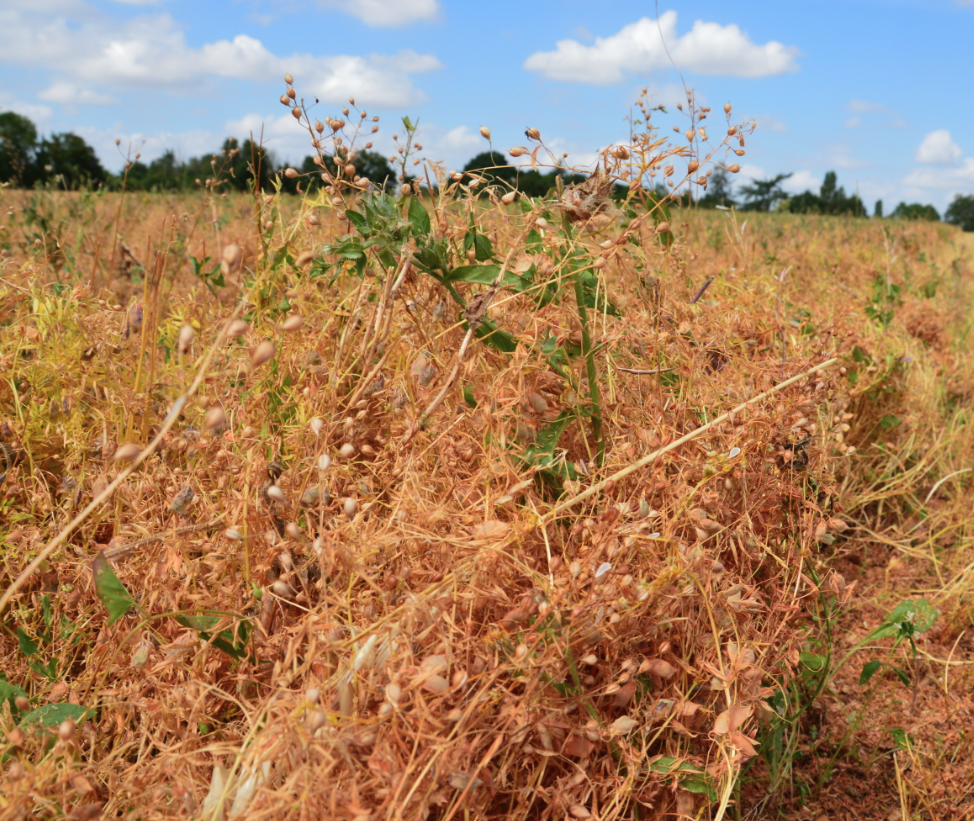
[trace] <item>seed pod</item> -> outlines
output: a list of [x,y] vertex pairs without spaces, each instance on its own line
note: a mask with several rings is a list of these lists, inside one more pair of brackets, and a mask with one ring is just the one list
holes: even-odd
[[343,509],[344,513],[348,519],[354,518],[358,508],[357,502],[353,497],[349,497],[344,500]]
[[301,528],[294,522],[289,522],[285,528],[286,535],[292,540],[296,540],[300,538],[302,534]]
[[730,114],[732,107],[730,103],[729,102],[725,104],[723,108],[726,114]]
[[344,459],[349,459],[353,457],[356,453],[356,449],[354,445],[350,443],[346,443],[341,446],[340,452],[340,456]]
[[695,172],[700,166],[699,162],[695,160],[691,160],[688,165],[688,173],[691,174]]
[[276,485],[272,485],[266,489],[266,495],[272,500],[281,503],[285,503],[285,496],[282,490]]
[[297,106],[294,106],[291,110],[292,116],[299,121],[302,115],[301,109]]
[[283,105],[290,106],[290,99],[286,94],[282,94],[279,99],[280,99],[280,101]]
[[501,201],[504,205],[508,205],[512,204],[515,200],[517,196],[517,191],[512,191],[507,193],[501,197]]
[[276,352],[276,349],[273,341],[265,339],[259,343],[252,353],[252,365],[256,368],[273,358]]
[[318,502],[321,495],[319,486],[310,486],[303,493],[299,504],[303,507],[308,508],[315,506]]
[[72,719],[68,718],[59,724],[58,733],[59,739],[64,742],[70,741],[74,736],[76,728],[76,724]]
[[204,427],[207,431],[211,431],[221,429],[225,426],[227,421],[225,413],[222,407],[218,405],[214,405],[207,412],[204,423]]
[[[317,467],[319,471],[326,471],[330,466],[332,461],[330,456],[323,454],[318,457],[317,462]],[[352,454],[354,454],[354,446],[352,446]]]
[[540,141],[540,134],[537,128],[528,128],[525,133],[528,138],[533,140]]
[[177,341],[177,349],[182,355],[187,353],[195,337],[195,331],[192,326],[187,324],[182,327],[179,333]]
[[289,86],[293,84],[293,78],[291,74],[287,73],[284,78],[285,82]]
[[739,165],[738,164],[734,164],[728,167],[727,166],[727,171],[734,174],[738,173],[741,169]]
[[135,443],[129,442],[121,445],[115,452],[114,457],[114,461],[123,462],[130,462],[136,459],[141,452],[141,447]]
[[299,172],[295,169],[289,166],[284,172],[284,176],[290,179],[298,178]]
[[225,530],[225,535],[229,540],[234,541],[241,541],[243,537],[242,533],[237,529],[232,527]]
[[479,131],[480,135],[489,141],[491,138],[491,133],[489,128],[484,126],[479,127]]
[[246,333],[249,328],[249,326],[247,322],[241,319],[235,319],[230,325],[227,332],[228,336],[235,338],[240,338]]
[[293,314],[284,321],[281,326],[282,330],[289,332],[300,330],[303,326],[304,322],[303,317],[299,314]]

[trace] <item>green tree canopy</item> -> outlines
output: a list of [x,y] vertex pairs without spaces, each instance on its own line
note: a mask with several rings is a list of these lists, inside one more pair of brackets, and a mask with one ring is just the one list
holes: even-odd
[[969,232],[974,231],[974,195],[963,195],[957,194],[947,209],[944,216],[944,220],[949,223],[960,226],[963,230]]
[[72,190],[85,186],[95,186],[105,183],[108,177],[95,152],[80,136],[70,133],[56,134],[41,141],[36,160],[42,180],[56,181],[58,185]]
[[0,113],[0,182],[12,182],[28,187],[37,179],[36,155],[38,148],[36,126],[26,117],[13,112]]
[[789,174],[779,174],[772,178],[761,180],[755,180],[749,185],[742,186],[740,190],[745,199],[743,210],[769,212],[778,202],[787,198],[787,194],[781,186],[782,182],[793,175]]
[[908,204],[904,202],[900,202],[889,217],[897,219],[940,221],[940,216],[936,209],[931,205],[924,205],[917,203]]

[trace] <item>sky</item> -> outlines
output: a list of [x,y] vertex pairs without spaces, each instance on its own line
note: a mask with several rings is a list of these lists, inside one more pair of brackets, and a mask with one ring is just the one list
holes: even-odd
[[119,171],[129,150],[147,161],[172,148],[182,160],[219,150],[226,137],[260,136],[279,160],[297,163],[310,151],[310,139],[278,101],[290,72],[299,98],[320,100],[313,115],[338,117],[352,95],[358,108],[380,119],[374,147],[390,154],[404,115],[419,123],[421,154],[454,170],[488,147],[478,128],[489,127],[495,150],[525,145],[525,127],[538,128],[546,144],[579,165],[591,164],[601,148],[626,140],[633,103],[643,88],[670,113],[653,113],[653,123],[676,140],[689,123],[674,107],[691,87],[698,103],[714,108],[706,123],[712,143],[723,133],[722,106],[730,102],[734,123],[755,123],[736,182],[790,172],[789,191],[817,190],[826,172],[833,169],[848,193],[858,192],[869,208],[881,198],[888,214],[898,201],[931,203],[942,213],[956,193],[974,194],[974,111],[966,92],[974,72],[974,0],[723,0],[632,2],[578,0],[478,3],[452,0],[0,0],[0,109],[29,116],[42,134],[73,131],[94,147],[106,168]]

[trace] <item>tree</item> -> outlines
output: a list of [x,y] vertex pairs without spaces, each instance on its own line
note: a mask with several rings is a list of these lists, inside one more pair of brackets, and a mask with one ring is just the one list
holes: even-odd
[[[356,152],[352,164],[355,168],[355,177],[367,178],[376,189],[391,190],[396,180],[396,173],[386,156],[378,152],[365,149]],[[303,189],[308,189],[321,182],[320,175],[323,169],[316,161],[317,155],[305,157],[299,170],[304,177],[297,179],[285,178],[284,189],[296,193],[296,185],[299,181]],[[337,167],[332,156],[326,155],[324,159],[324,169],[334,176]]]
[[93,148],[86,143],[80,136],[70,133],[56,134],[42,140],[37,156],[37,164],[44,180],[57,180],[58,185],[68,189],[75,189],[85,186],[95,186],[105,183],[108,175],[98,159]]
[[874,218],[883,218],[883,203],[882,198],[876,201],[874,208]]
[[939,221],[940,217],[936,209],[931,205],[922,205],[918,203],[907,204],[904,202],[900,202],[890,216],[895,219],[922,220]]
[[38,148],[36,127],[27,117],[11,112],[5,112],[0,115],[0,182],[15,182],[24,187],[30,187],[37,178],[36,156]]
[[736,205],[733,195],[733,190],[731,174],[725,168],[718,168],[708,177],[707,189],[704,195],[698,202],[699,207],[712,208],[717,206],[732,207]]
[[781,183],[793,174],[780,174],[772,178],[764,180],[754,180],[750,185],[742,186],[740,190],[745,199],[744,210],[768,212],[773,209],[776,203],[788,197],[781,187]]
[[957,194],[947,209],[944,216],[944,220],[949,223],[959,226],[966,232],[974,231],[974,195],[963,195]]

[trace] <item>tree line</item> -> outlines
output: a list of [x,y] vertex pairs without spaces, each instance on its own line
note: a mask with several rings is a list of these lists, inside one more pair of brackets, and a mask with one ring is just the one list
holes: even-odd
[[[22,114],[0,112],[0,182],[23,188],[51,185],[70,190],[104,187],[146,191],[180,191],[196,188],[208,180],[221,179],[221,185],[233,190],[252,190],[255,180],[262,191],[277,185],[291,194],[320,185],[322,167],[317,157],[306,156],[298,169],[300,177],[289,176],[268,150],[248,139],[240,142],[233,138],[226,139],[219,153],[180,161],[172,149],[146,164],[137,158],[116,175],[104,169],[93,148],[75,133],[62,133],[40,138],[33,122]],[[731,173],[717,167],[709,176],[705,191],[694,198],[688,191],[673,197],[682,204],[705,208],[732,207],[747,211],[829,215],[870,216],[858,194],[847,194],[834,171],[828,171],[818,192],[807,190],[799,194],[789,194],[782,185],[792,174],[782,174],[741,185],[735,194]],[[532,197],[544,196],[556,185],[559,174],[563,185],[582,181],[586,177],[555,170],[546,172],[510,166],[504,156],[487,151],[472,158],[461,170],[481,177],[489,184],[500,184]],[[377,187],[390,186],[400,177],[388,158],[372,150],[356,151],[356,175],[369,179]],[[944,214],[943,220],[974,232],[974,195],[957,195]],[[940,221],[940,213],[930,204],[900,202],[887,216],[897,219]],[[874,205],[873,218],[886,217],[881,199]],[[330,158],[324,158],[324,170],[337,171]],[[661,197],[671,193],[659,185],[655,193]],[[617,195],[624,196],[627,189],[618,185]]]

